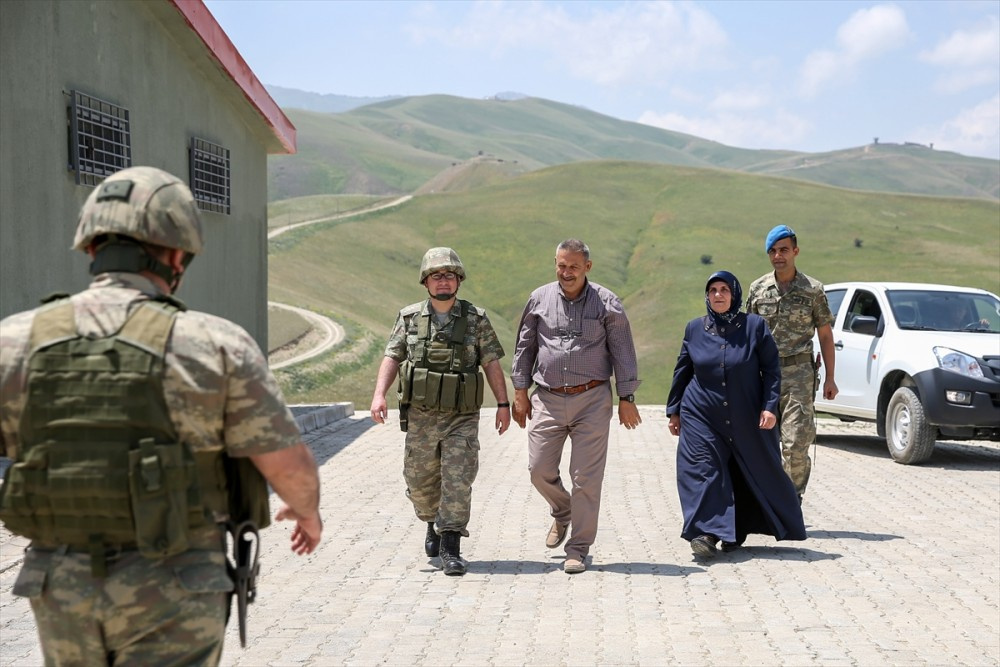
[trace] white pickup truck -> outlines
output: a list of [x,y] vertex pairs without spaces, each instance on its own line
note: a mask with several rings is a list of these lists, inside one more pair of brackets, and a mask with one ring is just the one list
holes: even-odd
[[[840,394],[832,401],[824,400],[819,390],[816,397],[816,410],[849,421],[875,421],[879,437],[885,437],[890,454],[898,463],[913,464],[928,460],[939,436],[951,439],[979,439],[1000,440],[1000,300],[997,295],[980,289],[916,283],[869,282],[845,282],[824,286],[835,318],[833,327],[836,361],[835,378]],[[820,390],[824,386],[821,367]]]

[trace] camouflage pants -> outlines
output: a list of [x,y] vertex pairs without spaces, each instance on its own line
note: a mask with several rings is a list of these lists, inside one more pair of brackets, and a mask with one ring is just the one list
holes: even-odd
[[472,485],[478,473],[480,447],[478,437],[479,413],[460,415],[411,408],[409,414],[409,424],[406,437],[403,474],[407,485],[407,494],[419,519],[425,522],[436,522],[437,532],[454,531],[466,536],[471,513]]
[[811,462],[808,452],[816,437],[815,409],[816,371],[812,364],[805,363],[782,367],[780,403],[779,404],[783,467],[795,485],[797,493],[801,496],[805,493],[811,470]]
[[118,664],[141,665],[217,665],[221,657],[230,591],[234,586],[226,571],[224,554],[220,551],[188,551],[166,559],[151,561],[134,550],[108,560],[108,575],[102,579],[92,577],[90,556],[85,553],[63,554],[31,548],[26,553],[24,563],[13,588],[13,595],[30,598],[46,665],[105,665]]

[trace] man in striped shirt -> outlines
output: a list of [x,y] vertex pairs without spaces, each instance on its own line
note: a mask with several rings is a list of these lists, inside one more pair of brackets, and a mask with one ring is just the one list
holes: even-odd
[[[561,545],[571,525],[563,571],[570,574],[584,572],[589,550],[596,536],[612,409],[611,376],[615,378],[620,424],[631,430],[642,422],[633,395],[639,385],[636,356],[630,325],[619,298],[613,292],[586,279],[592,265],[587,244],[571,238],[557,245],[555,263],[557,280],[536,289],[529,297],[519,324],[511,375],[515,395],[512,416],[522,429],[528,423],[529,467],[532,483],[548,503],[554,520],[546,538],[546,546],[553,549]],[[570,466],[572,493],[566,490],[560,478],[560,460],[567,435],[572,443]],[[529,398],[528,391],[533,382],[539,386]]]

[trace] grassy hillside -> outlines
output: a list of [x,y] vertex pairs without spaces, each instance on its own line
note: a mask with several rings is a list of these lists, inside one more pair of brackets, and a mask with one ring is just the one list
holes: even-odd
[[368,195],[408,194],[454,164],[483,156],[499,159],[524,171],[580,161],[625,160],[697,167],[714,167],[768,174],[865,190],[992,198],[1000,197],[1000,161],[971,158],[918,146],[881,144],[821,154],[735,148],[689,135],[616,119],[578,107],[537,98],[476,100],[442,95],[398,98],[334,114],[285,109],[298,130],[298,154],[269,159],[269,196],[272,201],[307,195],[354,193]]
[[576,236],[590,244],[594,267],[589,277],[617,292],[628,308],[640,357],[641,403],[663,403],[685,322],[703,313],[703,282],[713,270],[724,268],[737,274],[745,286],[770,268],[762,247],[764,234],[776,223],[789,223],[798,231],[801,248],[799,268],[824,282],[858,279],[890,279],[953,283],[1000,290],[1000,204],[991,201],[866,193],[736,172],[629,162],[584,162],[537,170],[470,190],[422,195],[395,209],[298,229],[270,241],[269,299],[322,311],[348,324],[351,340],[338,356],[278,376],[291,401],[352,400],[361,410],[367,407],[385,339],[398,309],[427,295],[417,282],[420,258],[428,247],[447,244],[458,250],[470,274],[460,294],[487,309],[508,352],[504,367],[509,369],[514,333],[524,301],[533,288],[553,279],[552,260],[557,242]]

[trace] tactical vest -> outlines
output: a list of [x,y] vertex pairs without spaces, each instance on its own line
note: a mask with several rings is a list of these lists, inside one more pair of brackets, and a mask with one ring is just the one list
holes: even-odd
[[465,335],[468,327],[468,314],[472,304],[460,299],[461,316],[454,320],[450,337],[440,331],[432,340],[430,321],[434,311],[419,315],[417,342],[407,360],[401,363],[397,395],[401,409],[412,406],[443,412],[454,412],[460,414],[476,413],[482,405],[484,393],[484,378],[478,367],[466,367],[464,360]]
[[[48,545],[62,545],[90,551],[96,571],[98,555],[108,547],[134,548],[147,558],[163,558],[188,549],[190,530],[213,523],[232,506],[227,478],[236,464],[221,452],[194,452],[177,438],[165,401],[162,383],[166,345],[177,313],[184,306],[178,302],[150,301],[142,303],[116,333],[104,338],[87,338],[77,333],[72,302],[65,298],[37,311],[31,331],[25,406],[20,425],[21,444],[15,463],[8,469],[0,498],[0,518],[11,532]],[[264,526],[268,520],[266,483],[263,496]]]

